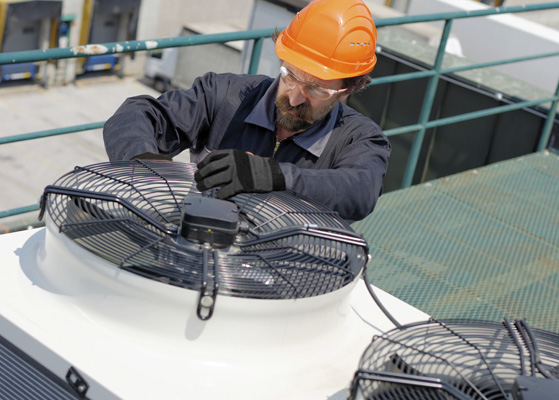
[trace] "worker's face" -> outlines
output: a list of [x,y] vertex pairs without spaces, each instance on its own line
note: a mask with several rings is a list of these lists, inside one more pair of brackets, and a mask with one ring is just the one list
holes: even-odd
[[331,80],[321,80],[298,69],[284,62],[283,66],[292,75],[290,82],[291,88],[285,83],[284,79],[280,79],[276,101],[276,124],[280,127],[292,132],[299,132],[309,128],[322,119],[332,110],[339,101],[343,101],[348,96],[343,93],[333,94],[330,98],[324,99],[317,99],[307,97],[313,93],[306,84],[316,85],[320,88],[339,90],[343,87],[343,79]]

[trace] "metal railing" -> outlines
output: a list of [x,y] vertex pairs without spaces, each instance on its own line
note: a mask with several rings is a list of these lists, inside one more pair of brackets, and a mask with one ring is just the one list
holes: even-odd
[[[519,102],[454,116],[433,120],[429,120],[439,79],[443,75],[448,75],[464,71],[543,58],[559,56],[559,51],[496,61],[449,68],[443,68],[443,59],[453,21],[459,19],[485,17],[502,14],[555,9],[559,9],[559,2],[523,6],[501,7],[470,11],[460,11],[444,13],[386,18],[374,20],[377,28],[423,22],[444,21],[444,27],[433,66],[428,70],[372,79],[371,85],[376,85],[423,78],[429,78],[418,121],[416,124],[385,130],[386,135],[391,136],[415,132],[414,138],[401,187],[410,187],[415,171],[421,148],[427,129],[530,107],[545,103],[551,103],[538,145],[538,151],[545,149],[549,140],[559,100],[559,81],[553,95],[542,99]],[[250,75],[256,73],[261,55],[264,39],[271,37],[275,28],[193,36],[184,36],[151,40],[128,41],[63,48],[7,53],[0,53],[0,65],[84,57],[100,54],[115,54],[177,47],[252,40],[254,41],[249,68]],[[34,132],[0,138],[0,145],[22,141],[102,128],[105,121]],[[31,205],[0,212],[0,218],[22,214],[38,210],[38,205]]]

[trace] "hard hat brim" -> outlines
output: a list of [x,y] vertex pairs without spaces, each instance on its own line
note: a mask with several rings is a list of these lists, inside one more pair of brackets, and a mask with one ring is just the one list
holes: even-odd
[[[313,58],[307,56],[303,53],[311,54],[312,50],[308,49],[304,49],[304,51],[293,51],[294,43],[293,39],[285,37],[286,29],[279,34],[276,43],[276,55],[282,60],[306,73],[323,80],[327,80],[344,79],[364,75],[372,71],[376,63],[377,57],[372,58],[370,62],[366,64],[343,64],[337,61],[339,69],[330,68],[321,63],[317,62],[314,58],[318,55],[313,53]],[[291,41],[290,48],[283,44],[287,41]],[[329,60],[329,64],[333,64],[333,60]]]

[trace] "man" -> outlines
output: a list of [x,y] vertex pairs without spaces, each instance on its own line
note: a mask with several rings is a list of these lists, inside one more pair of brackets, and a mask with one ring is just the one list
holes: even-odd
[[195,177],[199,191],[217,188],[216,197],[226,198],[242,192],[264,192],[289,189],[325,205],[349,221],[361,220],[372,211],[382,191],[382,179],[387,169],[390,145],[377,124],[342,103],[349,94],[366,86],[370,80],[368,76],[375,64],[376,29],[369,10],[361,0],[315,0],[300,11],[290,24],[276,39],[276,52],[281,62],[280,75],[276,77],[208,73],[196,79],[191,89],[170,91],[155,99],[148,96],[139,96],[128,99],[106,123],[104,129],[105,146],[110,159],[169,159],[187,149],[191,150],[191,161],[199,163]]

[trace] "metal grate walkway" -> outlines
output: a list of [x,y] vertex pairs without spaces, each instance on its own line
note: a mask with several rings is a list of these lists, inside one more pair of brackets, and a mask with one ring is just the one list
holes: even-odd
[[523,318],[534,327],[559,332],[559,156],[545,151],[480,168],[383,195],[374,213],[364,220],[353,224],[354,229],[364,235],[370,246],[371,259],[368,265],[368,277],[373,284],[415,306],[436,318],[471,318],[500,321],[504,318]]

